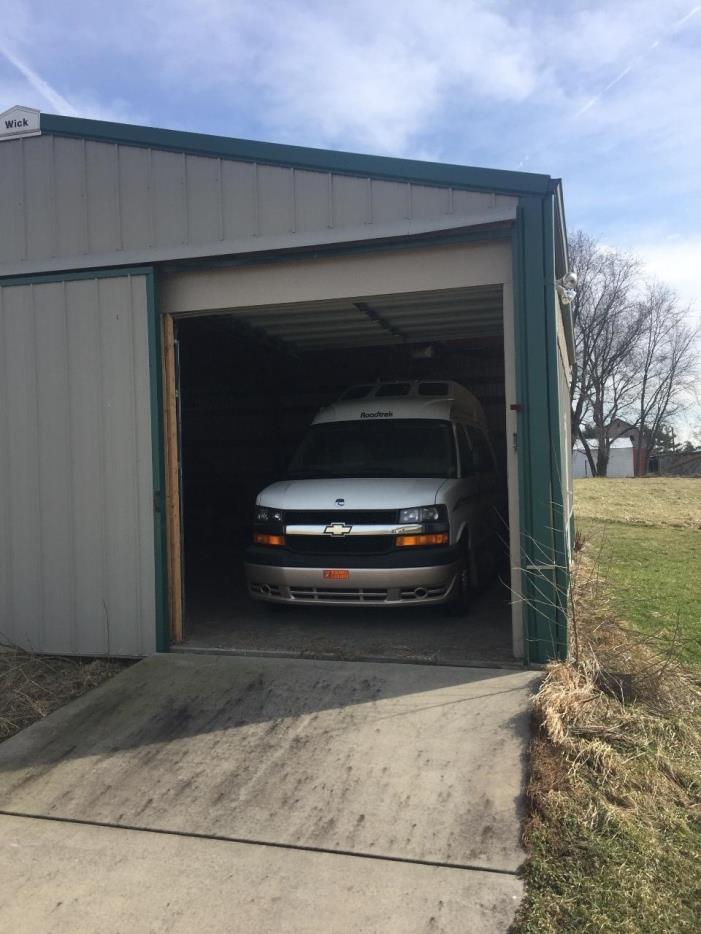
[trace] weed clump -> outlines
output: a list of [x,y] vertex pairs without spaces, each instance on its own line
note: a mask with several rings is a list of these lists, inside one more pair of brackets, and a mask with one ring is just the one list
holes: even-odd
[[98,685],[123,669],[128,662],[102,659],[78,659],[62,657],[36,655],[13,646],[0,647],[0,741],[6,739],[70,701]]

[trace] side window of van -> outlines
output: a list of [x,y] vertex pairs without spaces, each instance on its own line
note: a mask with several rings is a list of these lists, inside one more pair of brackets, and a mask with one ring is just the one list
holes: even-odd
[[491,449],[483,431],[478,428],[471,427],[467,429],[473,447],[476,463],[476,468],[479,473],[488,473],[494,471],[495,467]]
[[457,425],[456,430],[461,468],[461,476],[466,477],[473,476],[477,471],[477,467],[474,453],[465,429],[464,425]]

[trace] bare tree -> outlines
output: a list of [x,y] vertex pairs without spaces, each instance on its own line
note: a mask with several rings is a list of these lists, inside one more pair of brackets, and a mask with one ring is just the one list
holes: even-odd
[[698,375],[698,348],[699,326],[690,324],[688,309],[682,307],[675,292],[667,286],[659,283],[650,283],[639,305],[642,321],[642,328],[637,345],[634,360],[636,376],[635,385],[636,404],[630,407],[638,429],[636,447],[636,461],[640,473],[646,474],[648,459],[664,434],[664,426],[691,400]]
[[[577,294],[572,306],[576,356],[571,385],[572,436],[583,444],[593,475],[606,476],[611,444],[608,429],[610,422],[631,403],[636,381],[633,365],[634,349],[641,332],[643,312],[634,296],[640,271],[640,263],[636,258],[622,252],[605,248],[582,231],[577,231],[569,242],[570,265],[578,274]],[[598,446],[596,460],[584,432],[586,421],[593,422]]]

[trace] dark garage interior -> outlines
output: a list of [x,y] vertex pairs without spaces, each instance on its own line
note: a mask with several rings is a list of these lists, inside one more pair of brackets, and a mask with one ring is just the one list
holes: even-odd
[[491,587],[476,595],[467,615],[457,615],[440,606],[386,608],[278,606],[254,602],[246,592],[243,568],[244,551],[251,538],[255,497],[267,484],[285,477],[286,466],[320,406],[333,402],[350,385],[388,379],[447,378],[460,382],[480,398],[489,422],[501,477],[507,486],[504,428],[504,366],[500,287],[397,297],[302,307],[285,307],[178,318],[176,325],[178,355],[182,537],[184,595],[184,649],[271,652],[319,657],[390,658],[448,663],[513,661],[507,562]]

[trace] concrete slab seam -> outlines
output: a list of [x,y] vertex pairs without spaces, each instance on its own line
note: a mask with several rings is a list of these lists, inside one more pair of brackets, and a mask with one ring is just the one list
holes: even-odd
[[31,814],[0,809],[0,816],[32,820],[135,832],[204,840],[210,840],[214,842],[231,843],[329,855],[421,866],[479,872],[517,877],[520,871],[494,868],[475,865],[371,853],[311,846],[300,844],[282,843],[273,841],[159,828],[150,828],[131,825],[46,815]]

